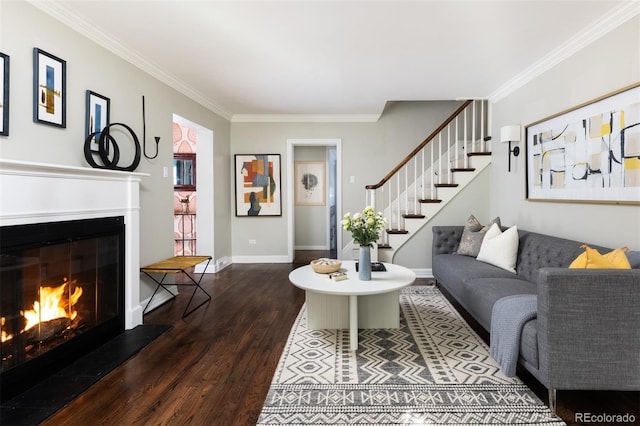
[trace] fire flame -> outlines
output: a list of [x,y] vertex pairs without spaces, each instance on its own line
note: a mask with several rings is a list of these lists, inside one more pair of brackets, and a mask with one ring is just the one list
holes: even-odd
[[[24,311],[24,316],[27,322],[24,330],[27,330],[37,325],[38,323],[66,317],[72,320],[76,318],[77,312],[74,308],[83,291],[81,287],[76,286],[67,303],[64,297],[66,293],[67,281],[59,287],[40,287],[40,301],[33,302],[33,309]],[[65,307],[68,306],[68,313]]]
[[[76,286],[72,294],[66,299],[68,281],[65,277],[65,283],[57,287],[40,287],[39,291],[40,295],[39,300],[33,303],[33,309],[27,310],[21,313],[26,320],[26,325],[22,331],[25,331],[35,326],[39,323],[61,318],[68,318],[72,320],[76,318],[79,313],[73,308],[83,293],[82,287]],[[13,335],[9,334],[3,328],[0,332],[0,341],[5,342],[13,338]],[[0,325],[4,328],[6,320],[6,318],[2,316]]]

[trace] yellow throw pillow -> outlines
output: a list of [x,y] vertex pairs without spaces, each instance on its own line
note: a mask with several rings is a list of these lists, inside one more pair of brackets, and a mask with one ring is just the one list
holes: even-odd
[[582,245],[581,247],[585,248],[585,252],[580,255],[570,264],[569,268],[605,269],[631,269],[631,267],[625,253],[629,250],[627,247],[621,247],[603,255],[596,250],[586,245]]

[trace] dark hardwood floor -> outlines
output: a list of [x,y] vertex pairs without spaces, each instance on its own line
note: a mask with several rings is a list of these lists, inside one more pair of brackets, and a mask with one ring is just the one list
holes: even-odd
[[[188,298],[187,293],[144,316],[146,324],[173,324],[172,328],[46,421],[46,425],[219,425],[252,425],[256,422],[291,326],[304,301],[304,293],[289,283],[288,274],[294,268],[322,255],[318,252],[298,253],[293,264],[234,264],[216,274],[206,274],[202,285],[214,298],[183,320],[181,315]],[[633,413],[640,420],[640,392],[559,392],[559,413],[565,421],[574,425],[575,414],[580,412],[618,414]],[[529,377],[523,378],[542,399],[546,400],[546,390]],[[419,279],[416,284],[426,284],[427,280]]]

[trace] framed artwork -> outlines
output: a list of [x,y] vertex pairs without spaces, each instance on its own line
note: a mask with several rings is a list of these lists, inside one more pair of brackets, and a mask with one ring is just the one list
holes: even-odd
[[282,216],[281,185],[281,166],[279,154],[235,154],[235,185],[236,207],[236,216]]
[[[89,90],[86,90],[86,107],[85,130],[86,128],[85,138],[96,132],[100,132],[107,126],[110,124],[110,99]],[[100,137],[100,133],[99,133],[94,136],[93,140],[97,142]]]
[[321,206],[325,205],[326,182],[325,171],[325,162],[295,161],[295,181],[294,185],[295,197],[295,204],[300,205]]
[[640,82],[526,126],[526,181],[527,199],[533,201],[576,202],[630,204],[640,204]]
[[2,72],[0,84],[0,136],[9,136],[9,96],[10,88],[9,90],[10,70],[10,57],[0,52],[0,68]]
[[173,157],[174,183],[174,191],[196,191],[196,153],[175,153]]
[[34,122],[66,128],[66,61],[52,55],[37,48],[34,48],[33,95],[33,118]]

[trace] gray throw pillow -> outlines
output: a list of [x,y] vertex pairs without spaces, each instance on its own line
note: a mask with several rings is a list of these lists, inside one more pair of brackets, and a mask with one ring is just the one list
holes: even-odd
[[456,253],[462,255],[477,257],[481,247],[485,234],[495,222],[500,227],[501,225],[499,217],[494,218],[491,222],[484,226],[476,219],[474,215],[471,214],[465,225],[458,249]]

